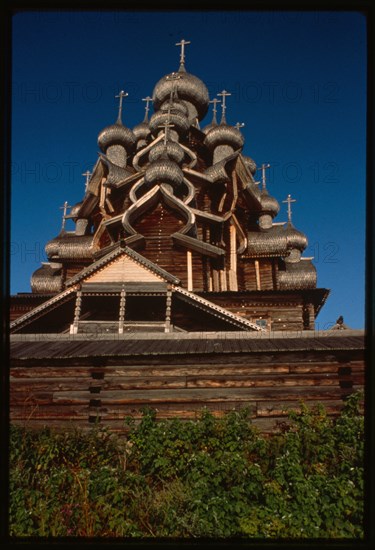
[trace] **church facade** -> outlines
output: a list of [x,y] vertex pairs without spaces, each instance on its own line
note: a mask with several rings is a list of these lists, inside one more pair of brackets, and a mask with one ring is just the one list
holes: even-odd
[[[98,133],[100,152],[92,172],[87,172],[85,193],[80,202],[71,207],[65,202],[62,231],[45,245],[48,260],[31,276],[31,291],[11,298],[11,318],[13,419],[22,419],[35,404],[34,419],[37,424],[44,420],[92,422],[95,417],[116,426],[125,413],[138,413],[143,404],[156,404],[161,416],[190,416],[204,405],[218,412],[239,406],[253,406],[255,421],[281,419],[284,405],[303,398],[324,401],[336,412],[346,395],[363,384],[363,332],[344,329],[318,335],[314,330],[316,318],[330,291],[317,287],[317,273],[311,257],[304,257],[308,238],[292,223],[292,196],[285,197],[286,221],[278,220],[280,205],[267,188],[267,163],[259,166],[244,151],[243,124],[226,122],[231,94],[223,89],[211,101],[205,83],[185,69],[185,47],[190,43],[181,39],[180,68],[161,78],[155,85],[152,97],[145,97],[145,119],[130,130],[123,121],[127,93],[120,90],[118,119]],[[212,122],[201,126],[212,103]],[[73,219],[75,231],[66,231],[65,220]]]

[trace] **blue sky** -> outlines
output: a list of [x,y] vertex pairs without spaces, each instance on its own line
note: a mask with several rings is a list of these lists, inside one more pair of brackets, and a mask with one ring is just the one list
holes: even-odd
[[[64,200],[72,205],[81,200],[84,192],[84,172],[95,164],[98,152],[97,135],[103,127],[115,121],[117,114],[117,101],[114,97],[121,88],[130,93],[124,102],[123,122],[131,128],[144,118],[144,103],[140,99],[152,94],[153,86],[164,75],[179,68],[179,49],[174,44],[184,38],[192,42],[186,49],[186,68],[205,82],[212,98],[224,88],[233,94],[227,101],[227,123],[244,122],[245,152],[259,164],[269,161],[268,190],[280,203],[290,193],[297,201],[293,206],[293,224],[307,235],[309,244],[304,256],[313,256],[318,273],[318,287],[331,288],[331,293],[317,320],[317,329],[327,329],[341,314],[351,328],[363,328],[365,287],[366,37],[364,16],[352,12],[194,12],[55,12],[19,13],[13,19],[12,169],[11,204],[11,294],[30,291],[30,275],[45,260],[45,243],[59,233]],[[282,208],[275,221],[286,221],[286,205],[281,203]],[[202,125],[210,122],[208,114]]]

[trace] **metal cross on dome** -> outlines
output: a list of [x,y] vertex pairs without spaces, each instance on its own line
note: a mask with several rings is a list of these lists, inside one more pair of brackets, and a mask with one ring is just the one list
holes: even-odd
[[176,93],[176,87],[177,81],[181,79],[181,74],[180,76],[177,72],[173,72],[165,78],[168,81],[172,81],[172,86],[170,96],[170,101],[172,101]]
[[296,199],[292,199],[291,195],[289,194],[288,193],[287,199],[282,201],[283,203],[287,203],[288,205],[288,222],[292,223],[291,222],[292,220],[292,216],[291,203],[293,202],[297,202]]
[[141,100],[146,102],[145,111],[146,117],[150,109],[149,104],[153,101],[151,97],[149,96],[145,97],[147,98],[141,98],[143,99]]
[[232,94],[224,89],[223,91],[217,94],[217,95],[222,97],[222,103],[221,101],[222,111],[222,117],[221,122],[225,122],[226,103],[226,97],[231,96]]
[[121,90],[118,95],[115,96],[115,98],[119,98],[119,106],[118,121],[122,122],[122,106],[123,98],[128,96],[128,93],[123,90]]
[[216,98],[213,99],[208,102],[214,104],[213,107],[212,112],[216,114],[217,113],[217,109],[216,106],[218,102],[219,104],[220,100]]
[[88,169],[86,172],[81,175],[86,177],[85,187],[85,191],[87,190],[88,186],[89,180],[92,174]]
[[181,46],[180,59],[180,64],[184,65],[185,61],[185,45],[188,45],[192,43],[183,39],[180,42],[175,44],[177,46]]
[[170,124],[169,116],[165,123],[157,127],[165,129],[164,130],[164,145],[166,145],[168,137],[169,137],[169,129],[174,127],[175,125],[171,123]]
[[266,187],[266,169],[268,169],[272,166],[268,163],[266,164],[264,163],[256,170],[261,170],[262,174],[261,179],[262,185],[262,189],[265,189]]
[[62,206],[59,208],[63,210],[62,223],[61,231],[65,229],[67,210],[69,208],[71,208],[71,205],[68,204],[68,201],[65,201],[63,206]]

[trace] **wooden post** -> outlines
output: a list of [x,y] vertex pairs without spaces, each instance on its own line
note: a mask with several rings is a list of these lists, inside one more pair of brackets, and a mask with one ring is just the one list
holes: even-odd
[[170,332],[171,330],[171,314],[172,296],[172,292],[171,290],[167,290],[166,299],[166,311],[165,328],[165,332]]
[[119,334],[123,334],[124,330],[125,315],[126,299],[126,292],[124,287],[122,287],[120,295],[120,299],[119,318],[119,331],[118,329]]
[[79,319],[81,314],[82,296],[82,291],[78,290],[77,292],[76,299],[75,307],[73,324],[70,327],[70,334],[77,334],[78,332],[78,327]]
[[237,261],[236,238],[236,228],[234,225],[230,225],[230,259],[229,282],[229,289],[234,291],[238,291],[237,274]]
[[188,285],[187,289],[190,291],[194,290],[193,289],[193,280],[192,261],[192,253],[191,251],[187,251],[187,269]]
[[220,290],[222,291],[226,291],[227,289],[226,272],[225,268],[219,271],[220,279]]
[[256,282],[256,288],[257,290],[261,290],[261,283],[260,276],[259,261],[257,260],[255,260],[255,264]]
[[100,209],[104,209],[105,202],[106,198],[106,188],[105,184],[106,178],[102,178],[100,190],[100,198],[99,207]]

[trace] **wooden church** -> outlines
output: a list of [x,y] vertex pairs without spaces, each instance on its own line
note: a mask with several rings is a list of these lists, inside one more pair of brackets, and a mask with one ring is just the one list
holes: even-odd
[[[347,395],[364,384],[364,333],[350,330],[340,323],[332,330],[318,333],[314,330],[316,318],[330,291],[317,287],[317,274],[311,258],[303,257],[308,238],[292,224],[292,196],[286,196],[287,221],[275,221],[281,206],[266,188],[267,164],[259,166],[243,152],[244,142],[240,124],[227,123],[227,104],[231,94],[224,89],[211,101],[204,82],[185,70],[185,40],[181,40],[180,67],[156,82],[152,97],[145,98],[145,119],[131,130],[123,121],[123,102],[128,94],[120,90],[117,121],[101,130],[97,138],[101,153],[86,182],[83,200],[71,207],[65,203],[62,231],[45,245],[48,260],[31,276],[31,292],[11,297],[11,421],[34,425],[85,426],[95,421],[119,430],[127,414],[139,415],[144,405],[155,407],[160,417],[192,417],[205,406],[219,414],[228,409],[250,406],[254,420],[263,430],[274,429],[285,417],[287,408],[298,406],[299,401],[323,402],[335,414]],[[200,126],[212,103],[212,122]],[[65,230],[66,219],[74,220],[75,231]]]

